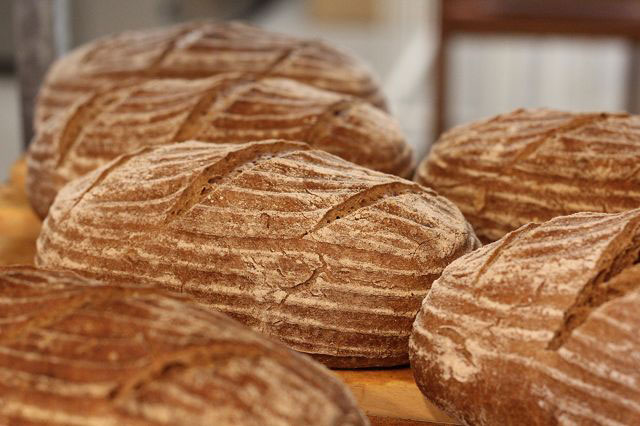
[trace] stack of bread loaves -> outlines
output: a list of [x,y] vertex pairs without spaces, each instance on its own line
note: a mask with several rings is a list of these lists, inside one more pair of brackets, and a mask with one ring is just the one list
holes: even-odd
[[28,192],[36,212],[44,219],[56,194],[64,184],[127,152],[146,146],[193,140],[217,143],[241,143],[276,138],[304,141],[313,146],[369,168],[406,177],[414,171],[411,150],[397,124],[392,117],[362,100],[338,93],[318,89],[292,80],[280,78],[263,78],[252,80],[240,73],[229,73],[198,80],[174,79],[153,79],[119,88],[108,87],[81,98],[45,125],[35,138],[30,147]]
[[41,90],[35,125],[37,134],[28,153],[28,199],[44,222],[37,244],[36,269],[5,269],[0,277],[0,420],[11,423],[41,422],[107,424],[367,424],[347,390],[316,362],[281,345],[306,354],[332,368],[393,367],[410,361],[419,387],[430,399],[466,424],[640,424],[640,267],[640,182],[636,176],[640,159],[640,119],[623,114],[577,114],[548,110],[522,110],[455,129],[443,135],[417,170],[415,182],[404,179],[413,171],[412,153],[396,121],[384,110],[384,100],[375,79],[357,60],[323,43],[271,33],[244,24],[199,22],[158,30],[122,33],[79,48],[53,65]]
[[[357,61],[317,41],[303,41],[238,24],[197,23],[159,31],[121,34],[79,49],[54,65],[45,82],[39,106],[38,133],[29,153],[28,193],[35,210],[46,218],[38,243],[37,266],[80,270],[102,280],[127,278],[194,295],[199,301],[334,367],[388,366],[408,363],[407,346],[411,325],[424,295],[448,263],[480,245],[472,229],[454,204],[418,184],[370,168],[405,176],[412,170],[411,151],[393,118],[360,98],[381,102],[373,77]],[[125,46],[126,58],[113,46]],[[329,153],[358,162],[360,167]]]
[[640,158],[640,118],[626,114],[579,114],[549,110],[518,110],[511,113],[456,128],[444,134],[420,166],[415,180],[433,187],[456,203],[474,226],[481,239],[497,241],[452,262],[433,285],[415,321],[410,342],[411,363],[419,388],[433,401],[466,424],[561,425],[640,425],[640,228],[640,181],[637,175]]
[[[374,78],[357,60],[321,42],[297,39],[240,24],[200,22],[161,30],[124,33],[83,46],[55,63],[43,84],[37,109],[36,136],[29,150],[27,188],[32,207],[45,220],[37,245],[36,270],[5,271],[2,294],[9,305],[1,340],[22,366],[17,391],[1,390],[0,415],[11,421],[32,422],[50,418],[69,424],[88,414],[94,423],[177,424],[181,418],[191,424],[366,424],[347,391],[309,358],[289,352],[222,317],[222,313],[332,367],[394,366],[408,363],[408,341],[415,316],[432,283],[451,261],[481,246],[458,207],[428,188],[404,179],[413,172],[412,152],[395,120],[382,109],[384,101]],[[59,369],[38,365],[49,357],[69,360]],[[91,402],[78,412],[79,396],[89,395]],[[188,293],[192,299],[173,294]]]

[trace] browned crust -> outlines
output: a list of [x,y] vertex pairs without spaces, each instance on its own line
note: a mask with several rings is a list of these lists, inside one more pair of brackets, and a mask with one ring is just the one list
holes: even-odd
[[385,108],[385,102],[375,77],[363,64],[354,58],[320,41],[300,39],[264,30],[237,22],[216,22],[200,21],[165,28],[126,32],[103,38],[78,48],[55,63],[47,75],[39,96],[36,112],[35,127],[39,130],[45,121],[70,106],[77,97],[94,91],[106,85],[111,86],[126,80],[145,80],[155,78],[203,78],[227,72],[241,72],[246,78],[258,78],[267,76],[290,78],[319,88],[362,98],[379,107]]
[[455,128],[443,135],[419,166],[415,176],[417,182],[433,188],[456,203],[471,223],[481,240],[494,241],[525,223],[545,221],[557,216],[584,211],[607,212],[620,212],[640,206],[640,186],[638,163],[640,159],[640,118],[622,113],[573,113],[543,109],[519,110]]
[[456,207],[436,193],[412,182],[366,169],[297,142],[276,140],[239,145],[230,145],[187,142],[148,148],[136,154],[124,156],[67,185],[58,196],[44,224],[38,243],[37,265],[84,270],[99,277],[126,276],[149,280],[160,286],[188,292],[204,302],[265,333],[275,336],[299,351],[310,353],[332,366],[383,366],[407,363],[407,339],[415,313],[432,282],[449,262],[480,245],[472,230]]
[[258,335],[225,316],[205,309],[189,298],[147,287],[129,285],[126,280],[111,284],[103,284],[70,272],[56,272],[24,267],[0,268],[0,321],[0,422],[10,424],[75,424],[81,419],[88,424],[166,425],[257,424],[368,425],[347,388],[322,366],[276,343]]
[[236,143],[275,138],[306,141],[316,148],[325,150],[369,168],[406,177],[410,174],[413,166],[412,151],[396,121],[387,114],[358,99],[313,88],[290,80],[269,78],[250,81],[237,73],[196,80],[151,80],[140,83],[129,82],[122,88],[109,87],[78,100],[68,111],[51,120],[39,130],[29,149],[29,199],[40,217],[44,218],[57,192],[63,185],[120,155],[144,146],[163,144],[194,139],[216,143]]
[[425,396],[468,425],[518,424],[526,417],[528,424],[637,424],[640,420],[640,359],[636,354],[640,349],[639,327],[640,293],[640,209],[618,214],[582,213],[557,218],[542,224],[524,226],[496,242],[461,258],[449,265],[434,284],[415,321],[410,343],[410,357],[416,381]]

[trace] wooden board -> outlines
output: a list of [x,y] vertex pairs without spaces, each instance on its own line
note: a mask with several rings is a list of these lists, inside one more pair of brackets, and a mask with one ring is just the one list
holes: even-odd
[[26,197],[24,189],[25,165],[23,160],[14,165],[11,171],[11,179],[8,184],[0,186],[0,265],[23,264],[33,264],[33,259],[35,252],[35,241],[39,233],[41,225],[39,220],[31,209]]
[[[340,370],[335,371],[350,388],[360,405],[370,418],[373,426],[401,426],[457,424],[457,422],[438,409],[422,396],[415,383],[409,367],[396,369]],[[42,224],[32,211],[26,197],[24,189],[25,165],[22,161],[15,164],[11,172],[11,180],[8,184],[0,186],[0,265],[23,264],[32,264],[35,251],[35,242]]]
[[361,370],[339,370],[335,371],[351,389],[359,404],[371,419],[373,425],[393,425],[460,424],[438,409],[422,395],[415,384],[411,370],[407,368],[398,368],[396,369]]

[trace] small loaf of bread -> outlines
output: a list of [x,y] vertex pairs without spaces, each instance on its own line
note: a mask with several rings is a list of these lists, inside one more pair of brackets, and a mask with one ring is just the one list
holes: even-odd
[[640,117],[625,114],[585,113],[578,114],[544,109],[521,110],[455,128],[443,135],[417,170],[415,181],[432,188],[455,203],[471,223],[481,240],[493,241],[529,222],[542,222],[557,216],[586,211],[614,213],[640,207],[640,178],[638,174],[640,159]]
[[103,278],[118,277],[150,281],[160,286],[192,294],[201,301],[266,334],[277,337],[298,351],[309,353],[332,367],[355,367],[395,365],[408,363],[407,344],[413,319],[427,290],[448,263],[480,245],[470,226],[452,203],[430,190],[409,181],[363,168],[299,142],[266,141],[240,145],[188,142],[146,148],[116,160],[63,187],[52,206],[37,243],[36,264],[45,267],[83,270]]
[[205,425],[369,425],[349,391],[325,368],[311,360],[257,334],[221,314],[205,309],[192,299],[152,288],[135,287],[121,283],[102,284],[70,272],[53,272],[26,267],[0,268],[0,423],[8,425]]
[[617,214],[581,213],[556,218],[540,225],[526,225],[499,240],[457,260],[448,266],[429,292],[415,321],[410,343],[411,364],[418,386],[428,398],[467,425],[640,425],[640,247],[640,209]]
[[315,148],[324,150],[366,167],[406,177],[413,173],[412,152],[395,120],[382,111],[359,99],[318,89],[287,79],[267,78],[249,82],[238,74],[226,74],[200,80],[168,79],[152,80],[86,97],[40,131],[30,146],[28,184],[29,198],[37,213],[44,218],[59,189],[66,183],[123,154],[141,147],[194,139],[202,141],[233,143],[278,138],[307,141]]
[[236,22],[219,22],[199,21],[165,28],[125,32],[103,38],[80,47],[55,62],[49,71],[41,88],[36,108],[35,128],[39,129],[45,121],[69,107],[80,98],[101,89],[153,78],[202,78],[228,72],[241,72],[246,78],[275,77],[290,78],[316,87],[358,97],[384,109],[385,102],[376,79],[362,63],[345,53],[320,41],[300,39]]

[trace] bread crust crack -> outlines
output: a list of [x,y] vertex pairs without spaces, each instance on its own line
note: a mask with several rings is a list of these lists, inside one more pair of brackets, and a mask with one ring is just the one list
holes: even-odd
[[396,197],[405,194],[414,194],[422,188],[419,185],[402,182],[391,182],[389,183],[379,184],[368,188],[350,197],[341,203],[328,210],[317,224],[311,229],[300,237],[304,237],[317,231],[347,216],[353,215],[357,211],[378,203],[383,200]]
[[620,236],[627,239],[629,234],[636,234],[625,248],[611,262],[608,266],[597,274],[595,278],[586,284],[577,296],[574,304],[565,312],[562,326],[557,330],[547,346],[547,350],[558,350],[567,342],[576,328],[580,327],[598,307],[612,300],[619,298],[640,287],[640,234],[637,223],[631,223]]
[[185,141],[196,138],[202,129],[203,123],[200,117],[209,110],[223,111],[235,102],[242,94],[251,89],[255,81],[244,79],[240,77],[230,83],[222,83],[222,88],[216,77],[214,85],[203,93],[197,103],[195,103],[191,110],[180,126],[176,131],[172,139],[177,142]]
[[107,167],[103,168],[100,172],[82,192],[76,199],[71,208],[66,213],[62,220],[64,220],[69,217],[74,208],[78,205],[91,190],[102,183],[110,174],[120,167],[126,164],[131,158],[149,151],[152,147],[144,147],[128,154],[125,154],[112,161]]
[[176,219],[207,198],[215,187],[232,178],[243,171],[245,166],[272,158],[286,155],[294,151],[306,150],[310,148],[306,143],[285,141],[265,141],[257,143],[242,145],[236,150],[232,151],[220,160],[204,168],[184,190],[174,205],[169,211],[163,223],[167,224]]

